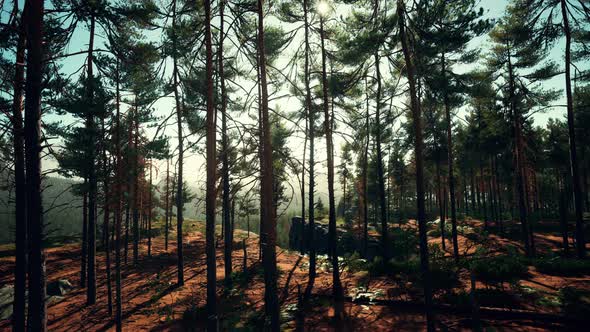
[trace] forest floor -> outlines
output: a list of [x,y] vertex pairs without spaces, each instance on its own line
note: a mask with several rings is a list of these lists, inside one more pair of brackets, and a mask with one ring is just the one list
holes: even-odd
[[[164,239],[161,235],[152,240],[152,256],[148,258],[146,241],[141,242],[139,266],[133,267],[131,247],[129,251],[129,263],[122,268],[122,281],[124,330],[176,331],[204,329],[205,317],[204,311],[206,288],[205,239],[192,220],[193,230],[185,235],[185,286],[175,287],[176,275],[175,235],[170,236],[169,251],[164,251]],[[346,295],[345,312],[347,330],[366,331],[424,331],[425,323],[420,307],[420,295],[407,279],[386,276],[374,276],[366,272],[343,267],[341,278]],[[548,331],[565,329],[562,321],[551,318],[560,316],[559,292],[565,287],[590,290],[590,275],[559,276],[540,273],[534,266],[528,266],[528,275],[507,288],[502,284],[498,290],[499,314],[490,314],[483,310],[480,315],[484,326],[500,331]],[[114,322],[107,309],[107,294],[104,252],[99,252],[97,258],[97,305],[86,306],[85,289],[80,289],[80,244],[68,244],[46,249],[48,282],[67,278],[76,287],[61,300],[48,306],[48,326],[50,331],[101,331],[114,330]],[[264,288],[262,270],[258,257],[258,237],[252,233],[247,239],[244,231],[236,230],[233,255],[234,288],[224,291],[223,242],[216,249],[220,330],[257,330],[263,308]],[[333,312],[330,298],[331,288],[331,274],[326,257],[319,257],[317,275],[310,304],[303,315],[296,315],[299,290],[303,291],[307,285],[308,257],[277,247],[277,263],[279,270],[278,288],[284,330],[294,330],[303,325],[306,331],[334,330],[331,323]],[[470,313],[449,309],[441,309],[437,319],[441,330],[457,331],[470,330]],[[14,252],[6,246],[0,248],[0,287],[13,283]],[[469,273],[460,273],[459,285],[436,294],[436,302],[444,305],[445,294],[467,292],[470,284]],[[538,233],[536,237],[538,250],[552,250],[559,248],[560,238],[552,233]],[[490,233],[488,242],[499,249],[509,245],[519,246],[518,240]],[[466,236],[459,236],[459,243],[462,255],[473,255],[476,246]],[[247,250],[247,272],[243,273],[243,244],[245,239]],[[520,318],[503,315],[502,310],[526,313]],[[0,321],[0,331],[10,329],[9,320]],[[470,221],[470,225],[477,231],[481,230],[482,222]],[[491,290],[490,285],[478,284],[478,289]],[[441,243],[440,238],[430,237],[429,243]],[[448,240],[445,256],[450,256],[451,244]],[[546,316],[527,315],[528,312],[540,313]],[[403,226],[412,228],[416,225],[411,222]]]

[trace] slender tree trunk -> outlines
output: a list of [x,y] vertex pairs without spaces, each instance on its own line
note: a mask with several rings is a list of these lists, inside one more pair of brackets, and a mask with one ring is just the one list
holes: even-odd
[[[179,77],[177,58],[176,50],[173,54],[173,68],[174,94],[176,107],[178,142],[178,172],[176,184],[177,228],[177,284],[179,287],[184,285],[184,266],[183,243],[183,233],[182,235],[184,202],[183,197],[183,159],[184,153],[183,140],[182,123],[183,111],[178,91]],[[176,23],[176,0],[174,0],[173,3],[172,15],[173,15],[172,21],[173,31],[175,31]],[[209,0],[204,0],[208,3],[209,3]],[[173,40],[176,44],[176,39]]]
[[568,232],[567,211],[567,191],[565,187],[565,179],[562,180],[559,170],[556,169],[556,181],[558,185],[559,189],[559,214],[560,224],[562,236],[562,246],[565,258],[569,256]]
[[309,281],[306,290],[306,298],[308,298],[313,287],[316,275],[316,249],[314,237],[315,233],[315,203],[314,199],[315,189],[315,174],[314,170],[315,162],[315,150],[314,146],[315,130],[315,112],[313,108],[311,99],[310,76],[310,44],[309,40],[310,26],[308,15],[309,7],[309,0],[303,0],[304,21],[305,33],[305,66],[304,70],[305,90],[305,103],[308,116],[308,129],[310,149],[309,156],[309,189],[308,197],[309,201],[308,222],[308,234],[307,239],[308,243],[307,248],[309,251]]
[[563,26],[566,39],[565,52],[565,80],[567,103],[567,111],[569,142],[571,173],[575,212],[576,224],[576,246],[578,258],[584,258],[586,254],[585,238],[583,220],[583,200],[581,187],[576,143],[574,110],[573,103],[573,97],[571,83],[571,33],[567,11],[567,4],[566,0],[560,0],[563,20]]
[[[91,141],[91,146],[88,147],[88,162],[87,166],[88,178],[88,239],[87,294],[87,305],[93,305],[96,301],[96,269],[95,265],[96,261],[96,223],[97,217],[96,213],[97,201],[97,180],[95,164],[95,148]],[[94,108],[94,90],[93,61],[94,38],[95,32],[95,16],[91,14],[89,47],[88,52],[87,74],[88,86],[87,97],[92,108]],[[96,139],[96,126],[94,116],[94,110],[91,109],[86,120],[86,127],[94,139]]]
[[324,19],[320,14],[320,35],[322,59],[322,78],[323,100],[324,122],[324,129],[326,138],[327,158],[329,210],[329,229],[328,233],[329,239],[329,253],[331,257],[332,277],[332,288],[334,300],[335,319],[337,323],[341,323],[343,314],[343,291],[340,279],[340,273],[338,263],[337,238],[334,185],[334,158],[331,122],[329,108],[328,81],[327,82],[326,63],[327,58],[325,48],[324,23]]
[[139,186],[139,176],[140,178],[139,166],[139,112],[137,100],[137,96],[135,96],[135,104],[132,111],[134,112],[133,121],[135,129],[134,131],[133,148],[133,190],[133,263],[136,267],[139,263],[139,256],[140,228],[139,222],[140,214],[140,196],[141,194]]
[[121,145],[120,104],[119,59],[117,59],[116,82],[116,113],[115,124],[116,128],[115,135],[116,161],[116,187],[115,224],[115,277],[116,301],[115,318],[116,332],[122,332],[122,302],[121,279],[121,245],[122,193],[122,178],[123,174],[122,170]]
[[473,167],[471,167],[470,170],[470,192],[472,208],[472,209],[474,216],[477,210],[476,201],[476,196],[475,179]]
[[206,139],[206,160],[207,170],[206,193],[206,254],[207,276],[207,294],[206,298],[207,318],[207,331],[217,331],[216,266],[215,241],[215,215],[216,195],[215,191],[216,173],[216,118],[213,94],[213,61],[211,35],[211,7],[210,0],[204,0],[205,12],[205,35],[206,57],[207,97],[207,104],[206,126],[207,130]]
[[403,0],[397,0],[397,5],[398,21],[400,32],[400,37],[407,69],[407,73],[410,92],[412,116],[412,120],[415,133],[414,147],[415,157],[416,179],[417,205],[417,217],[419,232],[421,272],[423,282],[425,302],[425,309],[428,331],[435,331],[435,319],[432,307],[432,299],[427,240],[426,231],[426,222],[424,198],[423,167],[423,155],[422,118],[419,99],[417,98],[415,82],[415,69],[411,51],[406,33],[405,19],[405,4]]
[[88,183],[87,179],[85,177],[84,182],[84,187],[83,200],[82,211],[83,215],[82,236],[81,260],[80,283],[81,288],[86,288],[87,274],[87,265],[88,233],[88,196],[86,190]]
[[523,169],[523,156],[521,124],[521,116],[516,106],[515,86],[513,69],[511,59],[509,54],[508,64],[509,74],[509,85],[511,105],[511,110],[513,118],[515,148],[515,164],[516,182],[518,193],[519,216],[522,230],[522,233],[526,256],[531,256],[530,240],[527,222],[527,211],[525,195],[525,187]]
[[276,244],[276,218],[273,199],[273,184],[274,180],[272,162],[272,148],[268,109],[268,98],[265,47],[264,38],[264,13],[263,0],[258,0],[258,48],[260,72],[261,104],[263,139],[263,162],[262,187],[265,210],[262,224],[261,239],[263,246],[262,257],[264,270],[265,290],[265,312],[267,319],[270,319],[270,329],[273,331],[279,331],[280,327],[279,314],[279,306],[277,290]]
[[148,227],[148,257],[152,258],[151,257],[151,248],[152,228],[152,212],[153,206],[152,198],[153,200],[152,193],[152,187],[153,183],[152,174],[152,164],[153,160],[151,158],[149,161],[149,167],[150,173],[149,177],[148,196],[148,215],[147,219]]
[[442,250],[446,250],[445,239],[445,219],[443,194],[441,177],[440,164],[440,159],[437,155],[436,163],[437,185],[437,198],[439,209],[439,214],[441,238]]
[[369,117],[369,106],[368,85],[365,80],[365,86],[367,93],[366,101],[367,100],[365,119],[366,140],[364,148],[363,161],[362,171],[363,191],[363,221],[364,225],[363,230],[363,253],[366,259],[367,258],[368,252],[368,219],[369,215],[368,206],[369,205],[368,200],[368,155],[370,140]]
[[459,257],[457,231],[457,224],[455,200],[455,187],[454,164],[454,158],[453,154],[454,150],[452,135],[452,122],[450,108],[450,103],[447,89],[446,68],[445,54],[443,52],[442,61],[442,68],[445,85],[444,94],[445,113],[447,128],[447,143],[448,157],[447,155],[448,163],[448,176],[450,200],[452,233],[453,252],[456,262]]
[[169,175],[169,168],[170,160],[167,156],[166,161],[166,173],[165,196],[165,250],[167,253],[168,249],[169,228],[170,224],[169,222],[170,216],[170,200]]
[[[107,305],[109,316],[112,316],[113,309],[112,298],[111,261],[111,251],[109,237],[108,235],[110,227],[109,223],[110,219],[110,206],[111,202],[109,178],[109,170],[106,149],[106,145],[102,139],[101,144],[103,164],[104,181],[103,184],[104,195],[103,218],[103,232],[105,256],[107,293]],[[105,127],[104,116],[101,120],[101,132],[105,138],[107,134]]]
[[[24,332],[26,328],[26,295],[27,265],[27,211],[25,181],[25,160],[23,122],[23,96],[25,61],[26,35],[25,36],[26,8],[24,8],[20,23],[14,25],[18,30],[18,39],[17,43],[13,87],[12,121],[13,137],[14,161],[15,205],[15,254],[14,287],[13,315],[12,320],[13,331],[18,332]],[[18,12],[18,0],[14,0],[14,6],[13,15],[16,16]]]
[[225,229],[224,240],[224,256],[225,278],[225,282],[227,286],[231,286],[232,262],[232,248],[230,214],[230,195],[229,162],[228,157],[229,149],[227,133],[227,98],[225,84],[223,56],[224,26],[224,12],[225,0],[221,0],[219,3],[220,27],[219,33],[218,64],[218,70],[220,79],[221,95],[222,134],[222,180],[223,184],[222,201],[223,223]]
[[47,331],[46,294],[46,277],[45,254],[43,245],[44,235],[44,223],[41,190],[41,152],[42,148],[41,141],[41,104],[43,61],[43,26],[44,0],[27,0],[26,26],[27,46],[27,67],[25,91],[25,117],[24,128],[25,146],[26,190],[28,237],[30,246],[29,251],[29,277],[28,330],[42,332]]
[[503,212],[502,194],[500,180],[498,168],[498,163],[497,156],[494,156],[495,171],[495,176],[496,182],[495,180],[496,188],[496,194],[498,202],[498,215],[499,221],[500,233],[504,233],[503,220]]
[[[127,265],[128,261],[129,236],[130,222],[130,198],[128,197],[126,201],[125,212],[125,229],[124,260],[124,264]],[[129,192],[130,182],[131,181],[127,181],[126,188],[127,188],[127,192]]]

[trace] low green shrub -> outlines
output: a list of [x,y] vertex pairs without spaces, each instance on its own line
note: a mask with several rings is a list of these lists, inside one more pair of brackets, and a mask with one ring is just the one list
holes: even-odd
[[570,258],[564,258],[557,256],[553,257],[549,257],[536,259],[534,262],[534,265],[539,272],[552,275],[565,276],[574,276],[585,275],[590,274],[590,261]]
[[493,256],[486,256],[476,255],[469,264],[471,271],[475,274],[476,280],[489,284],[501,284],[505,282],[515,282],[527,276],[528,274],[528,267],[526,259],[515,250],[509,250],[508,254],[504,254]]
[[576,288],[572,287],[565,287],[560,290],[559,299],[562,305],[562,311],[566,316],[575,317],[579,318],[584,317],[586,318],[590,316],[590,291]]

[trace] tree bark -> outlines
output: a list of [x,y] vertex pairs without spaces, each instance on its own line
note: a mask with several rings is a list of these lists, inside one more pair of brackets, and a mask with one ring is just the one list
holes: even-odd
[[121,277],[121,242],[122,200],[122,181],[123,171],[122,173],[121,142],[120,107],[120,93],[119,60],[117,58],[116,81],[116,113],[115,124],[116,128],[115,135],[116,159],[116,187],[115,224],[115,285],[116,299],[115,318],[116,332],[122,332],[122,300]]
[[263,170],[261,182],[262,182],[264,213],[262,222],[261,239],[263,245],[262,256],[264,270],[265,290],[265,312],[267,319],[270,319],[270,329],[273,331],[279,331],[280,327],[279,314],[279,307],[277,291],[276,242],[276,218],[273,199],[273,183],[274,179],[273,175],[271,135],[269,122],[267,81],[265,48],[264,37],[264,9],[263,4],[264,0],[257,0],[258,18],[258,47],[260,74],[261,102],[261,107],[263,138]]
[[217,331],[216,271],[215,234],[216,176],[217,161],[216,156],[216,118],[213,94],[213,61],[211,35],[211,5],[210,0],[204,0],[205,14],[205,35],[206,57],[207,99],[206,106],[207,104],[206,126],[207,130],[206,137],[206,171],[207,175],[206,186],[206,254],[207,276],[207,294],[206,299],[207,321],[207,331]]
[[419,99],[417,98],[415,82],[415,68],[410,47],[406,33],[405,19],[405,4],[403,0],[397,0],[397,5],[398,21],[403,52],[406,64],[411,103],[412,119],[415,135],[414,145],[415,155],[416,181],[417,203],[417,217],[419,233],[421,272],[424,287],[425,307],[425,311],[428,331],[435,331],[435,319],[432,307],[432,295],[428,257],[428,251],[426,231],[426,223],[424,193],[423,158],[423,149],[422,118]]
[[571,83],[571,33],[567,11],[567,4],[566,0],[560,0],[563,20],[563,26],[566,39],[565,50],[565,84],[566,88],[568,129],[571,173],[575,212],[576,226],[576,250],[578,258],[584,258],[586,254],[583,214],[583,200],[580,179],[576,142],[575,127],[575,122],[573,103],[573,97]]
[[310,44],[309,40],[310,28],[310,24],[308,16],[309,6],[309,0],[303,0],[305,36],[305,66],[304,70],[305,90],[305,103],[308,115],[308,131],[310,148],[308,166],[309,164],[309,183],[308,204],[309,208],[308,215],[308,225],[307,248],[309,252],[309,281],[306,290],[306,300],[308,297],[313,287],[316,275],[316,250],[314,237],[315,233],[315,202],[314,198],[315,190],[315,174],[314,170],[315,162],[315,150],[314,146],[315,136],[315,111],[312,107],[310,81]]
[[[97,199],[97,180],[95,164],[95,148],[92,144],[88,148],[88,162],[87,166],[88,176],[88,239],[87,294],[87,305],[93,305],[96,301],[96,269],[95,265],[96,261],[96,223],[97,217],[96,213]],[[88,54],[87,72],[88,88],[87,95],[91,108],[87,117],[86,126],[93,138],[96,138],[95,110],[94,99],[93,53],[94,46],[95,24],[95,17],[91,13],[89,49]]]
[[88,183],[87,179],[85,177],[84,182],[84,187],[82,207],[83,220],[82,221],[82,236],[81,259],[80,284],[80,288],[86,288],[87,274],[87,269],[88,229],[88,196],[86,190]]
[[[104,176],[103,187],[104,193],[103,218],[103,232],[105,256],[107,293],[107,305],[109,316],[112,316],[113,309],[112,298],[111,261],[111,251],[109,237],[108,235],[110,227],[109,223],[110,221],[110,206],[111,202],[109,178],[108,162],[106,149],[106,145],[103,138],[101,147],[102,151],[103,167]],[[107,137],[107,133],[105,129],[105,124],[104,117],[101,118],[101,130],[103,137]]]
[[342,323],[344,311],[343,300],[344,295],[340,279],[340,273],[338,263],[337,242],[336,213],[334,187],[334,158],[331,122],[329,108],[328,81],[327,82],[326,63],[327,57],[325,47],[324,17],[320,15],[320,34],[322,66],[323,112],[324,110],[324,129],[326,138],[328,185],[329,209],[329,223],[328,238],[329,254],[331,258],[332,278],[332,289],[334,300],[334,317],[338,325]]
[[43,332],[47,330],[46,295],[46,276],[45,253],[43,245],[44,233],[44,224],[41,188],[41,152],[42,148],[41,141],[41,104],[43,61],[43,28],[44,0],[27,0],[26,26],[27,46],[27,67],[25,91],[25,122],[24,122],[26,182],[27,222],[30,248],[29,255],[29,281],[28,328],[32,331],[38,331]]
[[224,244],[224,256],[225,282],[227,286],[231,286],[232,262],[232,247],[230,215],[230,195],[229,162],[228,157],[229,149],[227,133],[227,98],[225,84],[223,56],[224,28],[224,14],[225,0],[220,0],[219,5],[220,24],[219,37],[218,60],[218,70],[220,79],[221,97],[222,133],[222,184],[223,189],[222,196],[222,206],[223,224],[225,225]]
[[[19,24],[13,24],[18,30],[18,38],[16,52],[14,80],[13,84],[12,125],[13,133],[15,200],[15,246],[14,295],[12,325],[15,332],[23,332],[26,328],[26,295],[27,265],[27,211],[25,183],[25,158],[23,128],[23,93],[25,62],[26,37],[25,33],[26,13],[27,8],[25,7]],[[18,1],[14,0],[14,6],[13,15],[16,16],[18,12]]]
[[455,191],[454,161],[452,131],[452,122],[450,108],[450,103],[447,89],[448,85],[446,78],[446,62],[445,55],[443,52],[442,59],[442,68],[445,87],[443,91],[444,95],[445,113],[447,128],[447,143],[448,157],[447,155],[448,163],[448,176],[450,200],[452,233],[453,253],[456,261],[459,259],[459,254],[457,232],[457,227]]
[[515,168],[519,211],[519,215],[526,256],[530,256],[532,255],[530,243],[527,219],[527,211],[525,195],[523,167],[522,142],[521,116],[516,106],[515,87],[515,82],[511,58],[509,53],[508,59],[509,79],[510,101],[511,111],[513,118],[515,148]]
[[[178,143],[178,171],[176,185],[177,227],[177,284],[179,287],[184,285],[184,270],[183,237],[182,230],[183,224],[183,209],[184,204],[183,195],[183,159],[184,154],[182,124],[182,113],[183,111],[178,91],[179,77],[177,58],[176,52],[173,52],[173,69],[174,93],[176,108],[177,121]],[[172,21],[173,31],[175,31],[176,23],[176,0],[173,1],[172,17],[173,15]],[[204,0],[208,3],[210,1]],[[174,39],[175,34],[173,34]]]
[[169,195],[170,191],[169,184],[169,166],[170,160],[167,156],[166,161],[166,173],[165,196],[165,250],[167,253],[168,249],[169,228],[170,224],[169,222],[170,216],[170,199]]

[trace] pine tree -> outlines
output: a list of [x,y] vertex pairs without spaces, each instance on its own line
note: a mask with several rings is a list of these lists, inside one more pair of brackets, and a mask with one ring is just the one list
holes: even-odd
[[28,329],[42,332],[47,330],[46,283],[45,252],[43,247],[44,229],[43,207],[41,193],[41,100],[44,46],[43,46],[44,0],[28,0],[26,5],[27,11],[25,17],[27,44],[27,63],[25,91],[25,118],[24,122],[26,183],[27,220],[29,245],[29,275]]
[[397,8],[399,31],[404,57],[407,69],[407,75],[411,104],[412,122],[414,129],[414,150],[416,174],[417,216],[420,250],[421,274],[424,291],[425,305],[425,309],[428,331],[435,331],[435,319],[432,307],[432,297],[431,282],[430,278],[428,248],[426,230],[426,221],[424,197],[423,152],[422,119],[421,108],[416,89],[416,71],[414,63],[414,53],[409,42],[406,23],[407,15],[404,0],[397,0]]
[[[557,1],[541,0],[514,0],[513,14],[525,24],[529,30],[528,38],[522,41],[532,47],[549,48],[558,38],[565,37],[564,63],[565,69],[565,86],[567,109],[568,134],[570,143],[570,155],[571,177],[575,207],[577,256],[582,259],[586,254],[583,218],[583,198],[580,180],[581,180],[575,125],[574,96],[571,81],[572,54],[573,34],[576,33],[580,36],[588,35],[588,30],[587,24],[590,20],[590,11],[585,0],[571,1],[561,0]],[[584,45],[590,45],[582,36],[579,41]]]

